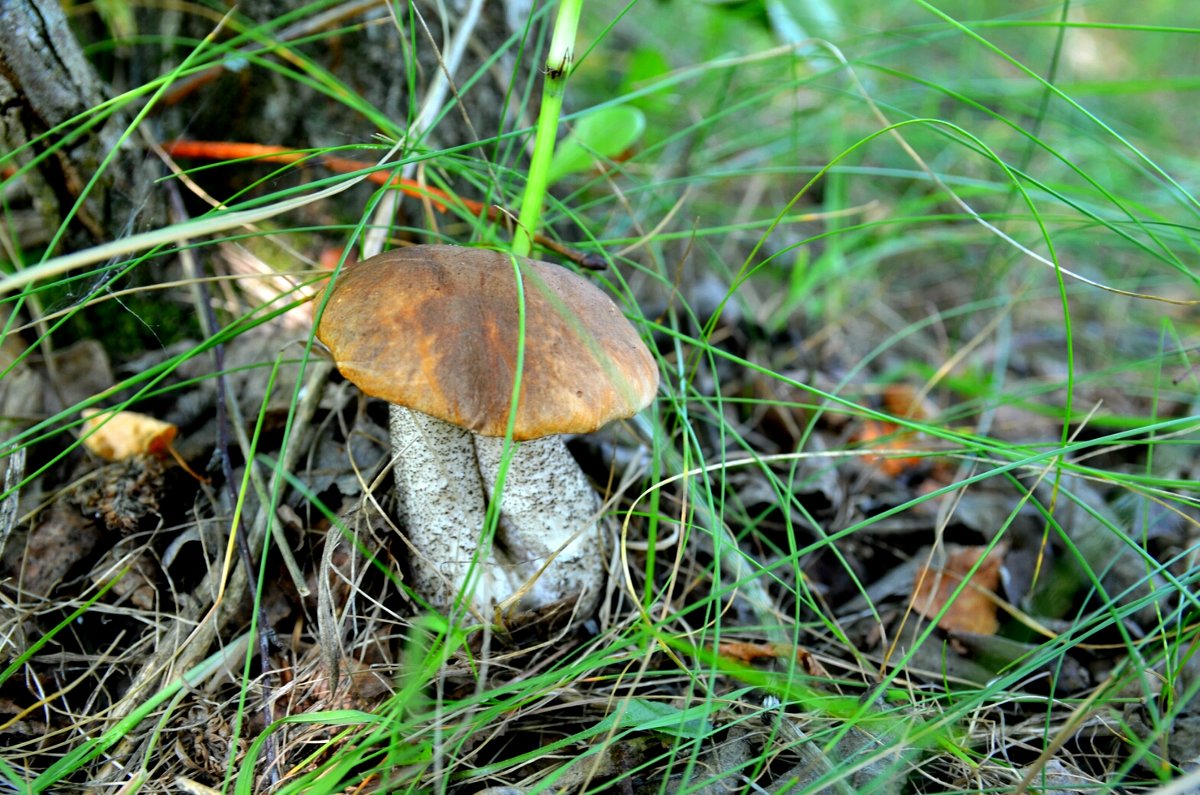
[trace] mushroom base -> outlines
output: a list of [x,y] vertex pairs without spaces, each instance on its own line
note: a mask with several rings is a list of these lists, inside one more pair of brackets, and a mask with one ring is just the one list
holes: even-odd
[[603,584],[602,529],[599,498],[558,436],[516,444],[504,482],[498,527],[491,544],[482,538],[488,501],[493,499],[505,440],[479,436],[438,419],[392,405],[390,423],[399,511],[410,541],[414,590],[438,610],[449,611],[462,593],[468,609],[481,621],[491,620],[496,611],[522,613],[571,604],[577,614],[586,615],[596,608]]

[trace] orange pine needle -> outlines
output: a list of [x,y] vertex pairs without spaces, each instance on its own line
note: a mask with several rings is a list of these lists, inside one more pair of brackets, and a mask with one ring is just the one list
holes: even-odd
[[[322,156],[315,158],[311,154],[288,149],[278,146],[240,142],[174,140],[163,144],[164,151],[173,157],[216,160],[254,159],[272,163],[290,164],[313,159],[333,171],[340,173],[351,173],[372,168],[372,163],[334,156]],[[457,202],[476,215],[482,215],[488,210],[481,203],[455,197],[443,191],[425,186],[383,171],[373,171],[366,176],[367,180],[380,185],[396,184],[407,195],[419,197],[434,197],[434,207],[440,212],[445,212],[449,204]]]
[[[243,142],[173,140],[163,144],[164,152],[173,157],[216,160],[254,159],[272,163],[291,164],[311,159],[338,173],[351,173],[372,168],[374,164],[347,158],[332,156],[316,156],[278,146]],[[459,206],[478,217],[511,226],[512,218],[503,208],[460,197],[432,187],[382,171],[374,171],[365,176],[369,181],[384,186],[393,185],[407,195],[419,198],[428,198],[437,211],[444,214],[451,205]],[[540,234],[534,234],[535,242],[544,248],[572,260],[582,267],[592,269],[602,269],[605,265],[603,258],[596,255],[576,251]]]

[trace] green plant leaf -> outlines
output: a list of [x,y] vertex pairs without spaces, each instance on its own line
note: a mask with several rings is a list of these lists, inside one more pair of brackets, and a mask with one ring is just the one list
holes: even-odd
[[644,114],[636,108],[624,105],[601,109],[578,120],[574,128],[560,143],[551,161],[549,179],[553,183],[572,173],[586,171],[593,167],[598,159],[609,159],[615,157],[638,141],[645,130],[646,122]]

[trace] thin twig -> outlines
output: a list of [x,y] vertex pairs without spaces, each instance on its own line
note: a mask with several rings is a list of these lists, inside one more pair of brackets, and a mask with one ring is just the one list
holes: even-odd
[[[216,413],[217,439],[215,453],[220,465],[230,506],[235,506],[238,501],[237,485],[229,455],[230,444],[226,406],[230,398],[225,370],[224,344],[218,341],[213,347],[214,365],[216,369]],[[264,607],[259,600],[255,600],[259,630],[256,634],[259,646],[262,701],[261,711],[265,726],[270,726],[274,722],[271,695],[272,667],[270,661],[272,632]],[[218,325],[206,282],[197,278],[191,284],[198,299],[197,304],[202,331],[210,339],[216,337]],[[252,592],[258,593],[256,572],[243,519],[239,512],[235,512],[236,526],[232,529],[236,536],[239,556],[245,569],[247,582]],[[263,748],[267,771],[273,787],[279,782],[278,769],[274,763],[277,756],[273,737],[267,736]],[[177,185],[168,182],[167,189],[174,222],[185,221],[188,217]],[[194,277],[199,275],[199,270],[190,250],[185,247],[179,253]],[[253,466],[253,461],[247,461],[247,466]]]

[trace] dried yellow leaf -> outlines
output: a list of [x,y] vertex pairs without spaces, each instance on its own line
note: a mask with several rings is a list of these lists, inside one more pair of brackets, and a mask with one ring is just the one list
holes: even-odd
[[124,411],[113,414],[103,413],[95,409],[86,409],[82,412],[85,419],[83,426],[83,444],[89,451],[109,461],[117,461],[141,454],[149,454],[161,457],[165,456],[178,431],[176,426],[147,415],[130,411]]

